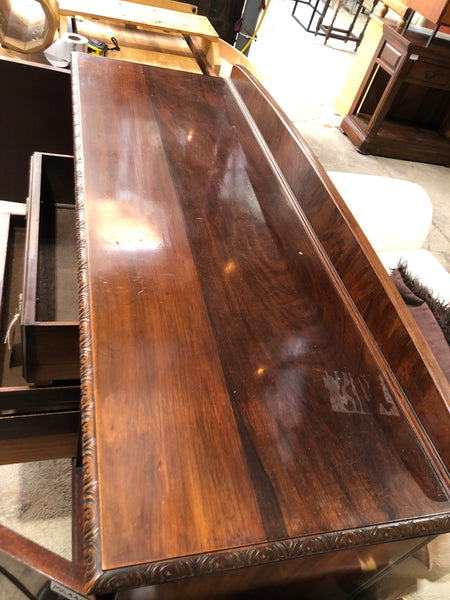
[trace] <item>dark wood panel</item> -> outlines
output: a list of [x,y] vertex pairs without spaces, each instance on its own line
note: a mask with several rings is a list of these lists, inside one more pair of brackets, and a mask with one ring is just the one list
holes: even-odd
[[[22,437],[22,432],[23,418],[22,422],[17,424],[19,426],[14,429],[15,435],[14,439],[4,441],[1,437],[0,431],[0,464],[7,464],[22,463],[75,457],[77,452],[79,432],[69,433],[57,433],[53,432],[48,435],[40,436]],[[33,417],[35,427],[40,428],[43,420]],[[60,426],[60,422],[56,425]]]
[[80,422],[80,414],[79,410],[61,412],[39,413],[18,415],[0,416],[0,464],[8,464],[62,458],[77,456]]
[[73,160],[71,156],[52,155],[35,152],[31,160],[29,202],[23,288],[23,307],[21,318],[24,376],[28,382],[38,383],[79,378],[78,289],[76,271],[76,230],[74,204],[74,183]]
[[17,202],[25,202],[27,195],[29,159],[35,151],[63,154],[73,154],[72,117],[70,87],[70,72],[58,69],[29,64],[0,57],[0,76],[3,92],[0,96],[0,106],[2,141],[0,152],[0,199]]
[[13,229],[17,221],[21,221],[23,226],[24,222],[23,216],[25,215],[26,209],[23,204],[0,201],[0,312],[3,308],[3,296],[5,284],[5,276],[7,279],[7,266],[8,248],[12,242],[10,239],[10,234],[11,226]]
[[26,414],[44,412],[75,410],[79,409],[80,393],[80,387],[75,385],[73,386],[49,387],[30,387],[26,386],[18,387],[4,387],[0,388],[0,416]]
[[[5,241],[4,272],[1,277],[2,281],[1,321],[0,334],[2,342],[0,346],[0,458],[1,464],[75,456],[78,446],[80,389],[78,385],[44,388],[39,388],[27,386],[22,374],[22,354],[20,340],[20,326],[9,328],[20,309],[20,296],[22,292],[24,264],[25,230],[25,204],[2,202],[0,206],[3,215],[9,216],[5,233]],[[73,336],[74,358],[77,369],[75,378],[79,376],[78,327],[75,323]],[[44,352],[47,361],[62,358],[57,349]],[[8,344],[3,342],[10,328],[11,334]]]
[[79,328],[77,323],[55,323],[49,322],[23,327],[22,342],[26,361],[24,365],[24,376],[27,381],[43,384],[55,381],[76,380],[80,373],[80,363],[78,346],[79,342]]
[[[100,478],[104,487],[104,538],[109,540],[102,561],[109,568],[132,562],[143,562],[149,555],[154,559],[200,551],[211,543],[217,548],[228,546],[235,531],[240,544],[252,537],[264,540],[265,534],[228,395],[227,386],[184,226],[184,220],[158,133],[144,81],[141,77],[137,94],[143,94],[143,101],[133,107],[128,129],[129,140],[122,139],[114,155],[102,151],[95,139],[87,137],[84,152],[87,158],[96,146],[99,153],[92,171],[85,173],[86,198],[98,198],[87,219],[97,225],[88,231],[93,236],[90,242],[89,267],[95,326],[104,332],[96,341],[96,385],[102,389],[101,397],[109,400],[98,413],[99,427],[106,432],[100,441],[100,453],[106,459],[100,466]],[[99,77],[106,77],[112,86],[117,78],[107,65],[96,65]],[[119,87],[131,101],[134,81],[127,78]],[[95,103],[104,95],[104,88],[84,88]],[[118,98],[107,120],[116,119],[123,109],[123,100]],[[143,545],[127,532],[129,522],[142,534]],[[132,419],[134,432],[127,433],[117,418]],[[104,168],[115,177],[102,176],[100,166],[109,155],[113,160]],[[123,162],[124,153],[133,139],[133,160]],[[125,454],[120,449],[125,440],[124,435],[135,448]],[[81,116],[88,131],[93,124],[85,121],[89,117],[84,111]],[[159,490],[159,498],[148,492],[148,485]],[[149,202],[161,193],[165,203]],[[152,525],[157,521],[164,525],[158,534]],[[122,530],[121,543],[116,544],[118,527]],[[119,488],[113,483],[117,475],[123,483]],[[142,71],[142,66],[132,66],[131,73]],[[130,74],[121,64],[119,72]],[[103,130],[106,120],[95,126]],[[134,499],[128,507],[132,487]],[[135,487],[137,479],[147,482]],[[232,501],[243,496],[246,502]],[[143,122],[147,133],[141,136]],[[108,507],[114,506],[115,518]],[[105,150],[111,141],[105,138]],[[88,159],[84,165],[90,171]]]
[[[30,372],[41,364],[45,365],[46,372],[41,373],[40,377],[32,379],[42,381],[43,377],[51,381],[56,379],[54,365],[60,363],[64,364],[60,374],[75,380],[79,378],[79,355],[78,344],[79,336],[77,323],[62,326],[50,322],[47,327],[38,325],[29,329],[31,346],[29,355],[29,368]],[[3,341],[11,324],[17,316],[21,304],[20,299],[23,290],[25,241],[26,233],[24,217],[16,216],[12,220],[8,238],[8,246],[5,264],[5,278],[2,299],[1,326],[0,333]],[[0,404],[4,410],[13,409],[12,405],[8,408],[5,404],[17,402],[20,407],[25,401],[29,389],[23,376],[21,329],[18,322],[16,327],[11,329],[12,334],[9,344],[0,344],[0,395],[4,388],[10,388],[6,396],[1,396]],[[32,390],[29,405],[35,403],[35,408],[43,401],[46,407],[45,391]],[[49,392],[55,401],[58,392]],[[26,302],[21,317],[26,318],[26,311]],[[72,278],[76,279],[76,273],[72,273]],[[31,305],[35,309],[35,298]],[[32,346],[35,338],[37,345]],[[63,335],[66,329],[68,336]],[[63,356],[67,351],[67,357]]]
[[317,160],[309,151],[304,141],[279,108],[272,101],[263,102],[252,79],[240,69],[235,69],[233,77],[237,88],[295,195],[301,208],[310,222],[346,288],[359,310],[411,404],[448,467],[450,463],[450,451],[445,428],[441,425],[448,422],[450,393],[449,384],[419,331],[392,285],[384,269],[360,228]]
[[[343,129],[348,136],[362,154],[371,154],[375,153],[382,156],[387,156],[394,150],[397,159],[417,161],[417,153],[424,149],[433,153],[438,152],[440,157],[445,157],[445,161],[440,158],[437,162],[430,158],[429,162],[450,166],[450,155],[448,149],[448,139],[442,135],[445,131],[445,123],[439,124],[439,132],[433,129],[424,128],[391,121],[385,123],[381,125],[375,138],[369,140],[367,136],[369,117],[361,115],[344,118]],[[447,159],[449,164],[446,164]]]
[[[20,307],[20,295],[22,291],[23,279],[23,262],[26,232],[25,227],[25,218],[21,215],[11,215],[6,233],[6,248],[5,265],[2,284],[1,319],[1,329],[0,334],[4,341],[10,326]],[[11,352],[7,344],[0,344],[1,366],[1,379],[2,385],[20,385],[24,383],[20,368],[11,368]],[[11,331],[12,336],[11,343],[13,347],[17,340]]]
[[355,590],[361,589],[377,576],[423,544],[423,540],[417,539],[376,545],[368,548],[350,549],[324,555],[312,556],[276,563],[260,565],[244,570],[212,574],[206,574],[202,577],[167,583],[137,590],[119,593],[117,600],[177,600],[181,598],[185,600],[266,600],[270,598],[279,598],[297,600],[310,600],[315,597],[324,600],[344,600],[354,596]]
[[[381,268],[349,213],[338,209],[340,201],[322,170],[264,92],[239,70],[235,87],[227,81],[79,55],[73,63],[81,304],[83,445],[85,470],[86,546],[88,589],[104,592],[122,588],[334,550],[423,534],[420,523],[434,531],[448,527],[445,475],[412,414],[406,398],[353,302],[368,321],[372,310],[367,304],[374,282],[384,309],[392,310],[391,326],[410,338],[393,305],[398,299],[380,283]],[[421,362],[425,380],[408,375],[419,389],[431,390],[434,382]],[[338,254],[337,243],[345,238],[345,260]],[[276,160],[266,146],[280,149]]]
[[[55,412],[18,415],[10,415],[0,416],[0,437],[3,441],[16,439],[18,437],[26,438],[31,437],[44,437],[57,432],[63,434],[68,434],[77,433],[79,429],[79,411],[75,410],[71,411]],[[71,455],[75,457],[76,453]]]

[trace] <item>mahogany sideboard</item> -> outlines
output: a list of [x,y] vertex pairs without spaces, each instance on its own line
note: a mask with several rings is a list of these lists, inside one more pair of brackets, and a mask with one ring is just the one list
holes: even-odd
[[372,250],[324,172],[278,107],[247,71],[236,66],[229,80],[77,55],[72,64],[79,258],[81,351],[84,544],[88,593],[118,593],[129,599],[134,587],[149,586],[148,598],[196,598],[263,597],[271,587],[287,597],[311,597],[312,590],[334,598],[352,595],[376,575],[354,566],[373,557],[376,564],[389,548],[393,561],[432,534],[450,528],[448,482],[449,448],[442,424],[449,419],[449,386],[401,306]]
[[[0,70],[27,74],[21,87],[34,83],[35,102],[50,119],[43,82],[49,77],[62,100],[56,112],[63,124],[72,117],[67,85],[72,79],[73,103],[81,384],[81,469],[74,463],[73,562],[65,561],[0,526],[0,552],[50,578],[55,591],[98,597],[113,595],[117,600],[267,598],[269,594],[292,598],[369,598],[375,581],[406,556],[441,533],[450,531],[449,464],[449,384],[366,238],[316,158],[276,103],[245,69],[235,67],[229,80],[85,55],[75,56],[71,73],[0,60]],[[64,126],[36,132],[34,119],[12,119],[19,129],[9,171],[3,171],[0,190],[5,200],[19,201],[29,195],[25,175],[12,182],[12,173],[28,172],[28,164],[66,164],[73,138]],[[47,203],[50,224],[71,217],[71,201]],[[68,379],[61,385],[26,390],[63,390],[60,411],[79,390]],[[73,443],[65,447],[62,455],[76,456]],[[52,227],[37,227],[52,239]],[[14,98],[9,98],[9,111],[14,114]]]

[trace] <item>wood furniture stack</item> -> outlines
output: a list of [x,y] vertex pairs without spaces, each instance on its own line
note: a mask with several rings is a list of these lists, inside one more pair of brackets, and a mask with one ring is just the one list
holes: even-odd
[[[22,354],[36,353],[36,338],[27,337],[27,327],[51,329],[66,337],[73,329],[71,300],[79,303],[81,452],[74,466],[73,562],[65,561],[0,526],[0,549],[23,569],[34,569],[48,578],[44,599],[71,593],[101,597],[117,592],[116,599],[237,598],[350,598],[361,594],[396,563],[440,533],[450,531],[449,383],[364,235],[320,164],[275,102],[247,71],[237,66],[228,79],[79,54],[74,59],[71,72],[0,58],[0,79],[8,83],[9,95],[0,95],[0,109],[8,118],[0,158],[0,196],[11,203],[29,201],[25,234],[28,239],[25,274],[34,263],[34,280],[23,297],[33,302],[34,321],[28,321],[22,308]],[[55,337],[40,363],[45,386],[22,385],[28,404],[36,390],[59,395],[45,417],[64,414],[66,425],[79,409],[68,408],[73,362]],[[60,455],[76,456],[76,431],[52,424],[52,440]],[[18,446],[34,447],[22,430],[8,437]],[[5,328],[22,287],[18,283],[6,309]],[[46,457],[39,443],[42,429],[34,428],[35,458]],[[75,156],[75,208],[70,170]],[[76,236],[77,267],[69,278]],[[21,279],[23,269],[12,264],[11,274]],[[37,372],[35,364],[25,369],[25,375]]]

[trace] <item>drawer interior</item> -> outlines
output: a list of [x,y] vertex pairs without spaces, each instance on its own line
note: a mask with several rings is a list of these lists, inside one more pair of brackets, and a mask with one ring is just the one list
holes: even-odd
[[8,228],[4,233],[7,240],[4,268],[0,278],[1,303],[0,320],[0,464],[5,464],[76,456],[78,446],[80,389],[77,381],[65,381],[64,384],[41,387],[28,383],[23,376],[23,366],[20,323],[11,326],[19,309],[22,292],[26,239],[26,222],[24,216],[11,215]]
[[3,290],[3,300],[1,309],[0,330],[0,387],[19,386],[27,385],[22,374],[22,370],[20,328],[18,322],[10,331],[10,344],[4,342],[12,322],[19,309],[22,291],[26,229],[25,217],[12,215],[10,223],[6,257]]
[[74,189],[74,168],[72,156],[47,154],[36,152],[31,159],[26,241],[24,267],[23,302],[21,316],[23,364],[26,381],[43,385],[52,382],[80,379],[79,347],[76,231]]
[[73,161],[72,157],[43,155],[40,194],[40,209],[36,301],[36,321],[41,322],[60,321],[78,322],[78,307],[76,233],[74,202],[74,176]]

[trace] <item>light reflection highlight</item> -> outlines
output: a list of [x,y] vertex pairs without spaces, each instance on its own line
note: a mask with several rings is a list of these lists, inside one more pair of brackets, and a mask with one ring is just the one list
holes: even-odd
[[231,260],[225,265],[224,269],[224,273],[227,274],[229,274],[236,270],[236,265],[234,261],[232,260]]
[[[102,218],[99,222],[95,234],[101,238],[103,246],[108,246],[111,251],[132,252],[142,251],[149,252],[157,252],[168,246],[167,226],[164,219],[158,218],[158,214],[149,214],[135,213],[132,208],[132,203],[125,204],[116,200],[109,199],[101,201]],[[157,209],[153,208],[153,212],[158,213]]]

